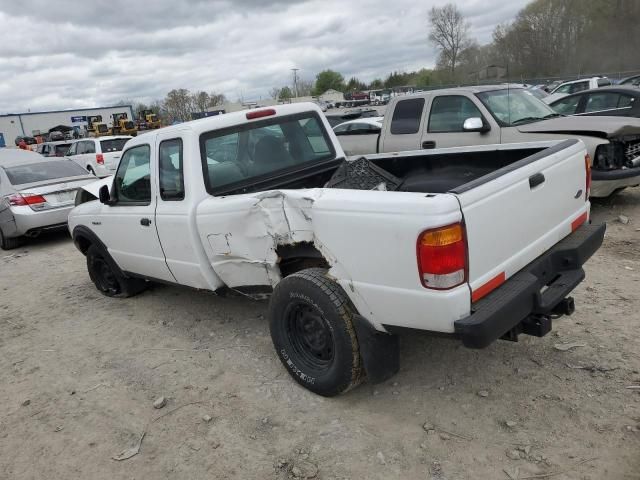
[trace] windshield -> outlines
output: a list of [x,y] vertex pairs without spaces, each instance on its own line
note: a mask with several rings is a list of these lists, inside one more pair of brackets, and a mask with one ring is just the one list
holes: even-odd
[[117,138],[119,139],[102,140],[100,141],[102,153],[115,152],[123,151],[122,150],[125,144],[130,138]]
[[70,160],[61,160],[59,161],[50,161],[39,163],[34,163],[6,168],[5,171],[9,180],[12,185],[20,185],[63,178],[82,176],[86,176],[87,172],[77,164]]
[[59,145],[55,145],[55,155],[59,157],[62,157],[66,155],[70,148],[71,144],[57,144]]
[[515,126],[533,122],[560,115],[533,95],[532,93],[522,89],[503,89],[479,93],[478,92],[477,96],[491,113],[501,126]]

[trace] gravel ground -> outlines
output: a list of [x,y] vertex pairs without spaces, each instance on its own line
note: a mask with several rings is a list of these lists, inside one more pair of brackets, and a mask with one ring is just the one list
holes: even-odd
[[[593,206],[593,219],[609,222],[605,244],[587,266],[587,280],[576,290],[577,313],[557,321],[551,334],[541,339],[522,336],[520,343],[498,342],[483,351],[466,350],[454,339],[412,334],[401,335],[401,372],[383,385],[364,385],[339,398],[325,399],[307,392],[290,379],[273,352],[265,318],[267,303],[160,285],[134,298],[122,300],[102,297],[90,282],[82,257],[65,234],[43,237],[16,251],[0,254],[0,479],[196,479],[211,478],[264,479],[268,478],[369,479],[640,479],[640,391],[626,387],[640,384],[640,188]],[[120,462],[112,457],[134,453],[139,445],[139,454]],[[155,410],[154,403],[161,396],[166,398],[166,406]],[[556,345],[579,344],[563,352]],[[621,214],[631,219],[627,225],[617,220]]]

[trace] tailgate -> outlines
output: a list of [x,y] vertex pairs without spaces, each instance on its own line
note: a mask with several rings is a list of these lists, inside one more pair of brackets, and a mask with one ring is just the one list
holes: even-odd
[[114,171],[117,169],[121,155],[121,151],[117,152],[109,152],[103,154],[104,160],[104,165],[108,170]]
[[458,196],[466,226],[469,264],[468,280],[472,291],[472,301],[477,301],[571,233],[574,228],[587,218],[590,203],[585,202],[586,175],[585,168],[586,149],[580,140],[567,140],[476,180],[453,191]]

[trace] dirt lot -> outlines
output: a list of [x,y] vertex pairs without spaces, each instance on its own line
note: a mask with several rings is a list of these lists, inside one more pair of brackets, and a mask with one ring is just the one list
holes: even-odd
[[[604,246],[587,265],[587,279],[576,292],[577,313],[556,322],[554,331],[543,339],[523,337],[519,343],[498,342],[484,351],[468,351],[453,339],[411,334],[402,336],[402,367],[399,374],[382,385],[365,385],[339,398],[325,400],[302,389],[290,379],[273,352],[265,316],[267,304],[160,285],[134,299],[119,300],[102,297],[89,280],[83,259],[66,235],[44,237],[15,252],[0,252],[0,479],[192,479],[215,478],[259,479],[313,476],[320,479],[509,479],[540,478],[569,479],[640,479],[640,391],[626,387],[640,384],[640,188],[594,206],[593,218],[610,222]],[[144,432],[139,454],[118,462],[111,457],[138,444]],[[163,395],[169,403],[156,411],[152,403]],[[570,343],[580,344],[564,352],[555,346]],[[616,220],[621,213],[630,218],[629,225]]]

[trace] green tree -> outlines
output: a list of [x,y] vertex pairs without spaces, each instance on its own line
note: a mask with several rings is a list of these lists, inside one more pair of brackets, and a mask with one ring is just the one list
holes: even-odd
[[374,79],[369,85],[369,89],[372,90],[376,90],[384,88],[384,83],[382,79]]
[[414,79],[413,83],[418,87],[430,86],[433,82],[433,78],[432,71],[424,68],[413,74]]
[[345,92],[349,92],[366,90],[367,87],[365,83],[362,82],[355,77],[352,77],[347,83],[345,87]]
[[279,96],[279,100],[284,102],[289,101],[293,96],[293,94],[291,90],[288,86],[286,86],[281,89],[280,88]]
[[326,70],[319,73],[316,78],[315,86],[314,91],[314,95],[321,95],[328,90],[333,89],[339,91],[345,91],[344,77],[339,73],[332,70]]

